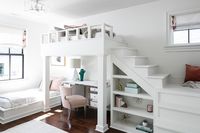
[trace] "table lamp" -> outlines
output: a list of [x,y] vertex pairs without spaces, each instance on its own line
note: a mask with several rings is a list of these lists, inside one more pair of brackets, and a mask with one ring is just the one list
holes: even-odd
[[81,60],[79,59],[70,59],[69,67],[72,68],[74,68],[73,81],[75,81],[79,80],[79,76],[77,70],[75,69],[80,68],[81,62]]

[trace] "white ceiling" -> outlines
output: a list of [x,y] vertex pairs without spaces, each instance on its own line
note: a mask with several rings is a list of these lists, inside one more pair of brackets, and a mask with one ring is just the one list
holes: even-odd
[[[46,16],[53,17],[51,16],[56,16],[61,18],[71,19],[75,19],[88,16],[97,14],[111,11],[132,6],[146,3],[151,2],[156,0],[45,0],[46,8]],[[28,13],[24,11],[24,0],[0,0],[0,13],[16,15],[21,16],[29,17],[29,18],[34,16],[35,15],[26,14]]]

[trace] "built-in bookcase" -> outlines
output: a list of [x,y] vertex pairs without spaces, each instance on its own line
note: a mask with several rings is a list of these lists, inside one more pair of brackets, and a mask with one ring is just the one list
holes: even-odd
[[[112,76],[111,87],[111,127],[125,132],[136,133],[145,133],[142,131],[136,130],[136,126],[142,122],[143,120],[147,120],[149,124],[150,123],[153,124],[153,113],[147,112],[147,105],[153,105],[153,101],[151,96],[142,89],[132,78],[128,76],[116,66],[113,64],[112,72],[113,72]],[[124,89],[127,83],[133,83],[137,84],[141,91],[138,94],[127,92]],[[116,104],[116,96],[121,97],[122,97],[125,102],[127,105],[127,107],[117,107]]]

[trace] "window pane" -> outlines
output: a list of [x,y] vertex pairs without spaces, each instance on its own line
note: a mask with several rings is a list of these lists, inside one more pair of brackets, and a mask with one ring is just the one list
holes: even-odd
[[195,43],[200,42],[200,29],[193,29],[195,30],[190,30],[190,41],[191,43]]
[[11,79],[17,79],[22,78],[22,56],[11,56]]
[[181,44],[188,43],[188,31],[186,30],[182,30],[184,31],[174,31],[174,44]]
[[4,55],[0,55],[0,80],[8,80],[9,78],[9,56]]
[[0,47],[0,53],[9,53],[9,48],[4,47]]
[[23,53],[22,52],[22,49],[20,48],[10,48],[10,53],[19,54]]

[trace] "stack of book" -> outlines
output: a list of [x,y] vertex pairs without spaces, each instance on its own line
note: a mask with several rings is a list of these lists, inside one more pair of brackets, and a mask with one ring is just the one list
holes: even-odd
[[125,89],[124,88],[125,92],[136,94],[140,93],[140,87],[135,83],[127,83]]
[[142,121],[140,124],[136,126],[136,129],[147,133],[153,133],[153,125],[149,123],[148,124],[144,126]]

